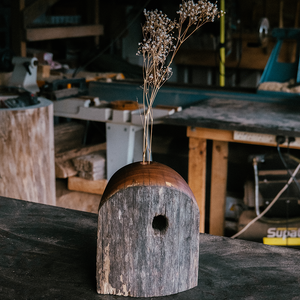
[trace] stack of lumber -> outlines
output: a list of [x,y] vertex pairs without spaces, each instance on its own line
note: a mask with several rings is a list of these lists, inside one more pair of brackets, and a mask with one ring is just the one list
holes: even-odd
[[[105,157],[106,143],[99,144],[79,147],[62,153],[57,154],[55,158],[55,166],[56,178],[68,178],[68,186],[69,190],[72,190],[102,195],[107,183],[104,172],[105,168]],[[101,172],[97,173],[88,172],[78,171],[74,165],[74,160],[79,166],[85,165],[89,166],[86,170],[92,170],[92,163],[87,161],[86,157],[98,157],[100,152],[101,156],[100,162],[104,167]],[[77,176],[81,173],[85,177],[91,176],[88,179]],[[98,175],[102,172],[102,178]],[[100,164],[95,163],[96,166]],[[93,180],[89,180],[92,178]]]
[[68,122],[60,124],[55,125],[54,128],[54,136],[55,154],[61,153],[72,149],[80,147],[82,144],[83,137],[84,135],[85,127],[83,124],[73,121],[72,122]]
[[105,149],[100,151],[95,152],[83,156],[77,157],[73,159],[73,163],[75,168],[78,172],[78,177],[90,180],[96,180],[105,179],[106,175],[106,153]]
[[[84,125],[74,122],[60,124],[55,126],[54,134],[55,146],[55,162],[56,188],[56,200],[59,206],[87,211],[94,212],[100,201],[99,195],[102,195],[107,184],[106,175],[106,143],[82,146],[82,142],[84,133]],[[62,188],[61,182],[66,182],[66,186]]]

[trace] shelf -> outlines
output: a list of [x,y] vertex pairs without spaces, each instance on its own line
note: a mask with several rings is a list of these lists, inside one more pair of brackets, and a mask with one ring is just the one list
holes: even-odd
[[26,28],[26,41],[37,41],[57,39],[70,38],[82,37],[87,36],[98,36],[103,34],[103,25],[85,25],[81,26],[66,26],[56,27],[34,28]]
[[12,43],[12,50],[14,51],[15,55],[25,57],[26,55],[26,47],[27,42],[72,38],[94,36],[96,45],[99,43],[99,36],[103,34],[103,25],[99,24],[99,0],[86,0],[86,12],[88,15],[87,23],[92,25],[45,27],[31,28],[29,27],[33,20],[37,18],[40,15],[46,12],[46,10],[60,0],[33,0],[29,5],[25,5],[26,0],[13,0],[11,3]]

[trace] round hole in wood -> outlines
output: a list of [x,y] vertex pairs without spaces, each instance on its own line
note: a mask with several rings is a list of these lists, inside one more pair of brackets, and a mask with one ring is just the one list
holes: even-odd
[[152,228],[161,232],[161,233],[165,233],[167,229],[169,224],[168,223],[168,218],[164,215],[158,215],[154,217],[152,223]]

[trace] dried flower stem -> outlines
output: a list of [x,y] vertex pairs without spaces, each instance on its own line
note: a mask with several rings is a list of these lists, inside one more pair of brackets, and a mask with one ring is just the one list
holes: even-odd
[[[213,22],[216,17],[220,17],[224,13],[217,10],[217,3],[213,4],[207,0],[201,0],[196,3],[191,0],[187,1],[183,0],[177,12],[179,16],[179,21],[171,20],[164,14],[160,11],[156,10],[152,11],[148,11],[144,10],[146,21],[142,28],[143,36],[143,42],[139,43],[139,47],[137,55],[143,55],[143,68],[144,80],[143,93],[144,115],[144,125],[143,162],[146,160],[146,153],[149,153],[148,159],[150,159],[152,139],[153,117],[152,109],[154,101],[160,88],[172,75],[172,68],[170,67],[176,54],[183,43],[197,30],[207,22]],[[177,37],[172,36],[177,29]],[[149,128],[151,124],[151,129],[149,134]],[[166,61],[169,56],[169,62]]]

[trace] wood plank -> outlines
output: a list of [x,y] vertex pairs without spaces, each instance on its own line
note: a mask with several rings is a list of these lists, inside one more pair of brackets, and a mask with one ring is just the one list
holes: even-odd
[[106,150],[106,143],[103,143],[99,144],[76,148],[68,151],[56,154],[55,161],[55,174],[56,178],[67,178],[73,176],[75,176],[78,172],[75,168],[72,159],[77,157],[79,156],[86,155],[90,153],[102,150]]
[[36,41],[56,39],[70,38],[90,36],[98,36],[103,34],[103,25],[97,24],[95,25],[72,26],[58,27],[36,28],[30,28],[26,29],[26,41]]
[[71,190],[84,192],[94,194],[102,195],[106,187],[107,183],[107,179],[98,180],[92,181],[93,180],[88,180],[75,176],[68,178],[68,189]]
[[76,191],[70,191],[67,186],[67,180],[63,180],[57,179],[56,182],[56,206],[83,211],[94,213],[98,213],[98,209],[101,198],[98,194],[93,194]]
[[187,130],[187,136],[190,137],[205,139],[215,140],[224,141],[228,141],[233,142],[233,131],[228,130],[224,130],[207,128],[192,127],[188,127]]
[[201,139],[190,137],[189,142],[189,154],[188,177],[188,183],[196,199],[199,208],[200,214],[200,224],[199,231],[204,234],[205,230],[205,201],[206,169],[206,139]]
[[212,157],[211,180],[211,185],[210,208],[210,226],[209,233],[215,235],[224,236],[224,224],[225,208],[226,194],[227,176],[228,154],[228,142],[220,141],[213,141]]
[[33,2],[23,10],[23,25],[25,29],[29,24],[30,24],[39,16],[45,13],[49,7],[55,4],[59,0],[36,0]]
[[78,171],[93,172],[97,172],[101,171],[105,168],[106,160],[106,153],[105,149],[100,151],[95,152],[75,158],[74,157],[73,162],[75,167]]
[[[238,143],[255,145],[268,146],[275,147],[278,145],[275,143],[270,143],[246,141],[236,140],[233,137],[234,131],[229,130],[215,129],[208,128],[194,127],[189,126],[188,128],[187,126],[187,136],[189,137],[202,138],[211,140],[215,140],[222,141]],[[299,149],[300,147],[298,146],[293,145],[293,143],[288,144],[290,145],[285,144],[281,144],[280,147],[287,148],[287,147],[295,149]]]
[[86,155],[77,157],[72,160],[75,168],[78,172],[78,177],[90,180],[101,180],[106,178],[106,150],[103,150],[95,152]]
[[88,154],[94,152],[102,150],[106,150],[106,143],[100,143],[102,144],[91,145],[74,149],[61,153],[57,154],[55,158],[55,161],[61,162],[66,160],[75,158],[76,157]]
[[83,139],[85,129],[85,125],[82,124],[78,122],[72,121],[70,122],[58,124],[54,126],[54,136],[55,154],[68,151],[77,148],[81,147]]

